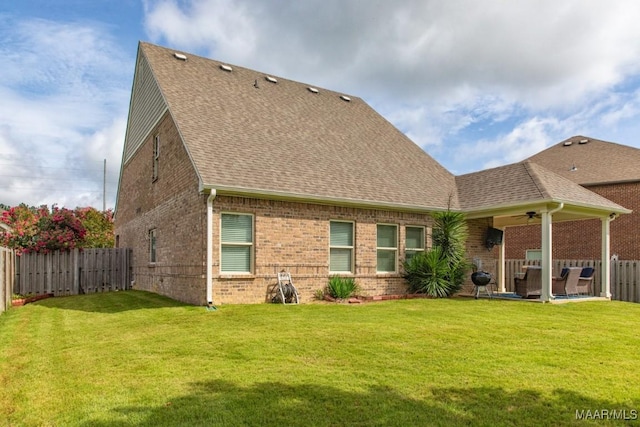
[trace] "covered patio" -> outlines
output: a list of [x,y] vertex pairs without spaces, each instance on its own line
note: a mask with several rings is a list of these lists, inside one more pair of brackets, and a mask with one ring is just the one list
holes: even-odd
[[[534,163],[522,162],[457,177],[462,194],[459,200],[464,200],[467,219],[488,219],[492,227],[503,231],[509,227],[536,224],[541,224],[541,288],[538,300],[542,302],[556,302],[565,301],[570,298],[554,296],[552,283],[554,279],[552,268],[553,224],[558,222],[597,219],[601,221],[601,236],[585,236],[585,238],[601,238],[601,264],[600,275],[601,291],[597,298],[611,299],[610,284],[610,223],[620,215],[630,213],[631,211],[589,190]],[[505,245],[509,242],[500,242],[495,283],[498,295],[506,293],[505,256]]]

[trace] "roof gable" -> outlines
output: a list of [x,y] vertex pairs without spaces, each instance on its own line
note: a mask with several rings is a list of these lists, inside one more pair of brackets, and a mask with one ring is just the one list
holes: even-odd
[[186,60],[176,58],[175,51],[146,43],[140,43],[140,54],[146,62],[178,129],[201,180],[201,185],[223,191],[352,203],[384,205],[424,210],[457,208],[455,177],[361,99],[320,88],[310,90],[309,85],[226,64],[232,71],[224,70],[219,62],[185,53]]
[[640,180],[640,149],[623,145],[578,135],[567,139],[531,157],[527,160],[541,165],[557,174],[581,185],[597,184]]
[[158,86],[151,72],[151,69],[144,57],[139,56],[137,60],[137,64],[134,76],[134,80],[131,97],[123,153],[123,164],[128,162],[135,152],[143,143],[145,138],[167,110],[167,106],[165,102]]
[[625,208],[585,188],[578,184],[545,168],[540,165],[529,161],[525,161],[456,177],[459,193],[458,197],[461,202],[461,208],[466,211],[477,211],[500,207],[516,206],[529,203],[542,202],[559,202],[582,206],[606,209],[618,212],[627,212]]

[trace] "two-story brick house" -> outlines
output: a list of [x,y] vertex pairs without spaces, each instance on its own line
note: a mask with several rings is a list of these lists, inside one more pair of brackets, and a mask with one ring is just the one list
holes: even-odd
[[[640,243],[638,239],[640,235],[640,149],[579,135],[567,139],[533,156],[528,159],[606,198],[632,210],[631,214],[621,216],[611,223],[611,253],[622,260],[640,260]],[[576,222],[566,222],[554,225],[553,257],[560,259],[600,259],[600,224],[596,219]],[[536,258],[540,253],[540,227],[532,225],[507,229],[505,234],[506,246],[506,257],[512,259]]]
[[448,209],[467,212],[470,235],[468,242],[469,259],[492,261],[494,255],[485,248],[486,229],[534,208],[550,217],[561,203],[564,214],[606,219],[611,212],[626,213],[626,209],[539,166],[523,163],[456,178],[359,98],[146,43],[140,43],[135,71],[116,207],[116,240],[119,246],[134,248],[134,287],[160,293],[193,304],[263,302],[279,270],[291,271],[303,300],[308,300],[334,273],[354,277],[366,295],[403,293],[402,262],[408,257],[430,247],[431,212]]

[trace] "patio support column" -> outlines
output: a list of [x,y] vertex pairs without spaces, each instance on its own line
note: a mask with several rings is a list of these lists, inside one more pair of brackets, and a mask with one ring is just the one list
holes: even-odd
[[[498,289],[498,292],[502,293],[506,293],[505,280],[505,243],[503,237],[503,241],[501,245],[499,245],[499,257],[497,269],[498,282],[496,285]],[[504,232],[504,228],[500,228]]]
[[612,219],[611,217],[601,218],[602,223],[601,252],[601,291],[600,296],[611,299],[610,284],[610,223]]
[[550,301],[552,295],[551,291],[552,275],[551,269],[552,261],[552,233],[551,214],[547,211],[542,211],[541,216],[542,223],[541,230],[541,249],[542,254],[541,265],[541,284],[542,286],[540,300],[546,302]]

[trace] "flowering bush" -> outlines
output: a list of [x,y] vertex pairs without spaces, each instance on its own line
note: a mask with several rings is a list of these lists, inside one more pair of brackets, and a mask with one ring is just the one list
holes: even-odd
[[113,213],[110,209],[103,212],[91,207],[84,208],[78,208],[74,211],[76,216],[82,223],[86,230],[86,234],[82,243],[82,247],[91,248],[114,247],[113,220]]
[[33,248],[35,241],[35,236],[38,231],[38,220],[35,208],[31,208],[25,205],[10,208],[10,209],[3,212],[0,218],[1,222],[10,226],[11,230],[0,232],[0,245],[16,249],[16,253],[20,254],[26,250],[28,252],[28,248]]
[[93,208],[77,208],[73,210],[52,206],[51,210],[45,205],[36,208],[22,204],[4,211],[0,217],[0,221],[11,228],[7,231],[0,231],[0,245],[16,249],[17,254],[33,252],[46,253],[57,250],[68,251],[78,247],[108,247],[113,246],[113,214],[109,211],[102,213]]

